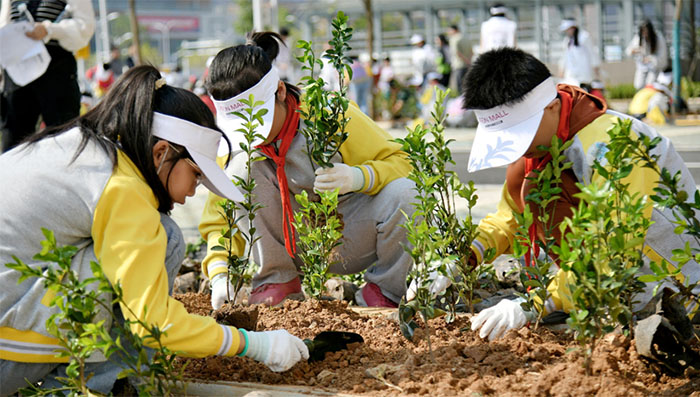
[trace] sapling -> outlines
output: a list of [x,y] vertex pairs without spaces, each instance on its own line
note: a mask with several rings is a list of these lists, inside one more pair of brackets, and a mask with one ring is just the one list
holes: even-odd
[[[550,297],[548,287],[552,279],[551,267],[554,263],[551,256],[554,248],[557,243],[554,232],[557,227],[554,223],[553,208],[556,203],[561,197],[562,189],[560,185],[562,173],[571,168],[572,162],[566,162],[565,150],[571,145],[573,141],[563,143],[558,137],[553,136],[550,147],[539,146],[541,150],[547,150],[552,158],[542,169],[533,170],[534,176],[526,175],[526,180],[533,186],[525,198],[526,204],[523,213],[513,212],[518,225],[513,246],[513,253],[516,258],[528,258],[530,262],[521,268],[520,276],[523,286],[527,287],[527,293],[521,296],[527,300],[523,303],[524,309],[536,312],[535,330],[545,314],[544,304]],[[542,225],[542,238],[537,238],[534,232],[535,223]],[[531,208],[536,208],[536,214],[532,212]]]
[[[328,60],[339,75],[340,87],[338,91],[328,91],[323,88],[326,82],[314,73],[323,67],[323,61],[314,55],[311,42],[300,41],[298,47],[303,50],[303,54],[297,58],[302,64],[302,70],[307,71],[308,75],[301,78],[304,105],[298,111],[304,121],[300,130],[305,139],[307,153],[312,169],[333,167],[333,160],[348,136],[346,127],[350,119],[345,116],[348,107],[346,75],[348,81],[353,78],[349,58],[346,54],[350,49],[348,43],[352,35],[352,29],[347,25],[348,17],[340,10],[332,21],[332,38],[329,43],[330,47],[323,57]],[[312,277],[304,277],[303,281],[306,291],[316,297],[320,297],[324,288],[324,283],[318,281],[327,279],[328,266],[335,261],[332,257],[334,248],[340,244],[339,240],[342,236],[342,222],[337,211],[338,193],[326,192],[317,192],[320,199],[303,192],[295,198],[302,208],[300,213],[295,214],[295,223],[304,252],[300,256],[303,262],[303,273]]]
[[[245,283],[250,277],[249,269],[252,265],[252,250],[255,243],[261,237],[256,235],[256,230],[254,223],[257,211],[261,209],[262,205],[256,201],[254,192],[257,185],[251,174],[251,168],[254,162],[265,160],[265,157],[257,155],[261,151],[252,144],[257,139],[265,139],[255,131],[263,122],[262,117],[267,113],[267,109],[259,109],[265,103],[255,100],[251,94],[248,99],[240,100],[245,106],[242,110],[231,113],[244,121],[241,128],[236,131],[243,135],[244,141],[240,143],[240,147],[246,155],[246,172],[245,177],[234,175],[234,183],[243,192],[244,200],[238,203],[228,199],[218,203],[220,212],[226,223],[226,227],[222,232],[222,236],[219,240],[219,245],[213,247],[212,250],[226,251],[227,255],[227,278],[233,286],[234,296],[230,297],[230,292],[227,288],[227,297],[230,302],[236,302],[238,294]],[[243,237],[247,252],[242,256],[236,255],[235,236],[238,232]],[[248,223],[248,231],[241,229],[237,225],[246,219]]]
[[[643,243],[651,221],[643,215],[649,204],[645,198],[636,193],[630,194],[625,179],[634,168],[634,160],[615,150],[608,150],[604,157],[607,165],[595,159],[594,170],[604,180],[587,185],[577,184],[582,191],[576,195],[582,201],[571,217],[567,219],[559,226],[563,237],[559,248],[555,247],[554,252],[559,257],[562,269],[567,272],[567,277],[573,309],[567,322],[573,331],[578,342],[584,347],[586,371],[590,374],[591,355],[599,338],[620,326],[633,328],[633,297],[642,290],[643,284],[637,280],[637,273],[644,264]],[[611,128],[608,134],[630,134],[630,121],[621,121]]]
[[339,91],[331,91],[323,89],[326,83],[322,77],[316,75],[316,68],[321,69],[324,65],[323,61],[314,54],[311,42],[300,40],[297,47],[303,49],[303,54],[297,58],[302,64],[302,70],[307,71],[308,75],[301,78],[305,106],[299,112],[304,121],[304,125],[300,131],[306,139],[307,154],[314,170],[317,166],[326,168],[332,166],[332,159],[338,152],[341,146],[347,138],[346,126],[349,120],[345,115],[349,105],[347,94],[346,74],[349,82],[352,78],[351,59],[346,55],[350,49],[348,43],[352,36],[352,28],[347,25],[348,17],[340,10],[332,21],[332,38],[329,42],[330,48],[326,50],[323,58],[327,59],[339,75]]
[[[477,235],[477,227],[472,221],[471,209],[476,203],[478,197],[472,181],[465,185],[458,178],[455,172],[447,168],[449,164],[454,164],[449,145],[454,140],[446,140],[444,134],[444,123],[447,116],[444,103],[450,92],[436,89],[436,101],[431,115],[433,119],[428,129],[420,125],[409,131],[405,138],[396,140],[407,154],[413,170],[408,177],[416,184],[416,211],[425,220],[428,230],[435,230],[434,235],[416,236],[416,239],[428,239],[434,242],[435,254],[441,258],[453,258],[455,262],[443,264],[434,269],[450,279],[453,287],[447,295],[449,311],[447,322],[452,321],[456,317],[457,304],[459,300],[465,301],[473,312],[473,293],[479,276],[485,268],[473,266],[476,258],[472,258],[471,244]],[[467,215],[465,219],[459,219],[456,212],[456,196],[467,201]],[[415,257],[417,266],[423,260],[419,257]],[[486,255],[485,260],[489,261],[491,254],[490,250]],[[419,290],[423,287],[418,283]]]
[[445,257],[440,254],[448,243],[446,238],[440,234],[437,227],[428,225],[423,212],[418,202],[416,210],[410,218],[402,225],[406,230],[408,246],[404,247],[412,257],[414,264],[409,273],[409,277],[417,286],[415,298],[407,302],[404,296],[399,305],[399,324],[401,332],[408,339],[412,341],[415,331],[418,327],[414,320],[416,314],[420,314],[424,325],[424,333],[431,358],[434,361],[430,336],[429,320],[444,313],[435,307],[434,303],[435,299],[430,288],[432,278],[430,276],[456,259],[455,257]]
[[[139,319],[124,302],[123,293],[120,284],[112,285],[103,273],[100,265],[95,262],[89,263],[94,277],[81,280],[71,268],[71,260],[78,250],[72,246],[59,247],[52,231],[41,229],[46,239],[41,242],[42,250],[33,259],[50,265],[45,267],[32,267],[13,255],[14,262],[5,265],[20,272],[19,283],[35,277],[43,280],[45,288],[54,294],[49,307],[56,307],[58,312],[50,316],[46,323],[47,331],[56,338],[61,349],[56,351],[56,356],[69,358],[65,377],[56,378],[64,386],[56,389],[41,389],[33,385],[19,392],[23,394],[42,395],[53,395],[57,393],[72,395],[93,395],[86,385],[92,375],[87,368],[88,359],[98,352],[108,359],[116,354],[126,368],[119,373],[118,378],[133,377],[141,381],[138,385],[140,395],[172,395],[174,389],[182,380],[182,369],[178,372],[174,367],[174,353],[162,345],[162,339],[170,324],[162,328]],[[109,332],[101,313],[106,313],[109,321],[115,318],[114,304],[119,304],[136,320],[114,321]],[[131,326],[139,326],[145,331],[143,337],[131,331]],[[150,346],[155,346],[150,358],[145,348],[146,340]]]
[[301,208],[294,215],[294,225],[299,234],[299,240],[298,245],[300,249],[299,256],[303,263],[302,270],[304,274],[304,285],[306,294],[317,299],[321,298],[325,289],[325,283],[329,277],[329,268],[338,261],[332,250],[341,244],[342,231],[342,225],[337,216],[338,189],[319,192],[320,202],[313,202],[309,200],[307,191],[303,191],[295,197]]
[[695,292],[700,282],[691,283],[688,278],[682,277],[682,269],[690,260],[700,263],[700,243],[700,191],[696,191],[694,197],[690,198],[686,190],[680,184],[681,173],[679,171],[673,175],[666,168],[660,169],[657,164],[659,155],[651,153],[661,141],[661,137],[654,138],[641,134],[635,139],[624,129],[612,129],[610,133],[611,140],[608,147],[619,156],[627,156],[636,164],[654,171],[659,177],[659,183],[654,189],[655,193],[649,197],[657,208],[671,210],[675,219],[673,222],[676,226],[674,233],[687,236],[691,241],[696,241],[693,248],[688,240],[684,246],[672,250],[672,260],[677,264],[674,266],[664,260],[660,263],[650,262],[650,268],[654,274],[640,276],[639,280],[643,282],[656,282],[655,295],[662,284],[662,280],[669,280],[676,288],[681,304],[687,307],[695,306],[694,312],[696,316],[700,307],[700,296]]

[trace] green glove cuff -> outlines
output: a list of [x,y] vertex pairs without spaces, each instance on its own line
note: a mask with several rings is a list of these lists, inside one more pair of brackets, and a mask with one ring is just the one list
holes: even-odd
[[245,345],[243,350],[238,354],[236,355],[242,357],[247,353],[249,346],[249,339],[247,331],[244,329],[240,328],[238,329],[243,336],[245,341]]

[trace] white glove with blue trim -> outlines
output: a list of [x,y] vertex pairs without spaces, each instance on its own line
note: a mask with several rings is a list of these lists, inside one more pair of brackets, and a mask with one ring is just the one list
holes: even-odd
[[315,174],[314,189],[320,191],[331,191],[335,189],[339,189],[339,195],[347,193],[361,190],[364,185],[364,175],[359,167],[349,166],[343,163],[333,163],[333,167],[327,168],[320,168],[316,169]]
[[525,311],[520,304],[526,301],[522,298],[518,298],[514,300],[504,299],[494,306],[483,310],[471,319],[471,330],[474,331],[480,329],[479,334],[480,338],[487,338],[491,341],[504,335],[508,330],[521,328],[529,322],[535,320],[536,314],[530,311]]
[[243,355],[267,365],[269,369],[275,372],[281,372],[289,369],[302,359],[307,360],[309,356],[308,348],[302,340],[285,330],[273,330],[275,331],[252,332],[244,331],[247,335],[247,344]]

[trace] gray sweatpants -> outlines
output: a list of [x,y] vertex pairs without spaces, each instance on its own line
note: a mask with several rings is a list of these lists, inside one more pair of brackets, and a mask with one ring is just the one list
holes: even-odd
[[[328,270],[333,274],[354,274],[366,269],[365,280],[377,284],[385,296],[398,303],[405,293],[407,273],[412,265],[412,258],[403,248],[407,243],[405,229],[401,226],[406,220],[404,213],[410,216],[415,211],[412,203],[416,194],[413,182],[406,178],[399,178],[389,183],[377,194],[372,196],[361,193],[351,193],[340,196],[338,210],[343,218],[344,225],[342,245],[336,249],[342,260]],[[291,258],[286,251],[282,223],[282,208],[275,163],[269,159],[253,163],[252,176],[258,184],[255,191],[256,199],[264,207],[255,214],[256,235],[260,237],[253,251],[254,260],[262,267],[252,280],[253,288],[269,283],[285,283],[299,275],[302,263],[298,256]],[[312,196],[314,173],[307,156],[301,150],[301,139],[295,139],[286,158],[286,171],[293,211],[297,211],[299,207],[293,196],[305,190]],[[245,154],[234,157],[231,167],[234,175],[245,176]],[[248,226],[245,218],[238,226],[247,232]]]
[[[46,363],[28,363],[5,360],[0,360],[0,396],[4,397],[16,393],[18,389],[28,386],[27,381],[35,383],[43,379],[42,388],[47,389],[62,387],[56,377],[67,377],[65,371],[68,364]],[[168,239],[165,263],[168,275],[169,287],[169,292],[172,292],[174,280],[184,259],[185,247],[184,239],[181,231],[175,222],[167,215],[161,214],[161,222],[165,229]],[[123,370],[123,363],[118,359],[117,355],[113,355],[108,361],[86,364],[86,374],[93,374],[86,384],[90,390],[104,394],[108,394],[112,389],[119,373]],[[124,319],[119,310],[115,320],[121,323]],[[94,259],[94,255],[86,255],[82,257]],[[83,249],[94,249],[92,244]],[[117,336],[113,332],[112,337]],[[125,346],[128,350],[131,346]]]

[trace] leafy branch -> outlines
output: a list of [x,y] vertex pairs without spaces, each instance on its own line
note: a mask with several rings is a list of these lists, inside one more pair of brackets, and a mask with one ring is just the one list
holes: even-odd
[[323,57],[329,61],[339,75],[340,89],[336,91],[328,91],[324,90],[325,81],[320,76],[316,77],[315,72],[316,68],[323,69],[324,62],[314,54],[311,42],[300,40],[297,47],[303,50],[303,54],[297,58],[302,64],[302,70],[307,71],[308,75],[301,78],[301,82],[304,89],[304,101],[307,106],[299,111],[306,124],[299,130],[306,139],[307,151],[311,165],[315,169],[317,165],[324,168],[332,167],[331,159],[339,151],[340,147],[348,137],[346,127],[350,119],[345,116],[349,103],[347,96],[348,89],[344,76],[349,76],[348,80],[352,79],[351,60],[346,54],[350,49],[348,43],[352,36],[352,28],[347,25],[348,17],[341,10],[332,21],[332,33],[333,37],[329,42],[331,48],[326,51]]
[[[254,192],[257,184],[251,174],[252,166],[254,162],[265,160],[264,156],[256,156],[261,150],[252,145],[255,140],[262,140],[266,138],[256,132],[257,128],[263,124],[263,117],[269,110],[260,107],[265,103],[255,100],[252,94],[248,99],[240,100],[245,106],[241,111],[231,112],[237,117],[243,120],[242,127],[236,130],[244,135],[244,141],[239,144],[246,156],[246,172],[245,177],[234,175],[234,184],[242,190],[244,198],[243,202],[237,203],[228,199],[218,203],[220,212],[226,223],[226,228],[223,232],[218,245],[211,249],[217,251],[225,251],[227,255],[227,278],[234,287],[234,293],[233,300],[227,288],[228,302],[236,302],[238,294],[249,277],[247,273],[252,261],[252,250],[255,244],[261,237],[256,235],[256,230],[254,223],[257,211],[264,207],[256,201]],[[234,250],[233,238],[239,231],[246,243],[246,254],[240,257]],[[245,219],[248,223],[248,231],[239,229],[237,225]]]
[[[141,395],[172,395],[174,387],[182,381],[183,368],[179,371],[174,368],[174,353],[163,345],[162,340],[171,324],[161,329],[142,320],[125,304],[122,289],[118,283],[112,286],[102,271],[101,266],[94,261],[90,263],[93,277],[81,280],[71,268],[71,262],[78,249],[72,246],[59,247],[52,231],[41,228],[46,240],[41,242],[42,250],[32,259],[50,264],[46,269],[31,267],[15,256],[14,263],[7,263],[7,267],[20,272],[19,283],[31,278],[42,278],[44,287],[55,294],[49,305],[59,311],[51,315],[46,322],[47,331],[56,338],[63,349],[57,351],[57,357],[65,357],[70,360],[66,370],[67,378],[57,378],[65,387],[45,391],[32,385],[20,392],[38,395],[50,395],[56,392],[67,392],[71,395],[90,395],[87,383],[91,376],[86,367],[87,360],[98,351],[108,359],[116,353],[127,368],[119,373],[118,378],[135,377],[142,381],[138,386]],[[105,318],[111,322],[116,316],[111,307],[118,303],[136,320],[114,321],[112,327],[116,340],[105,325]],[[143,337],[132,332],[130,328],[137,325],[146,331]],[[146,352],[146,343],[156,347],[151,359]],[[138,354],[129,350],[128,346],[132,346]]]

